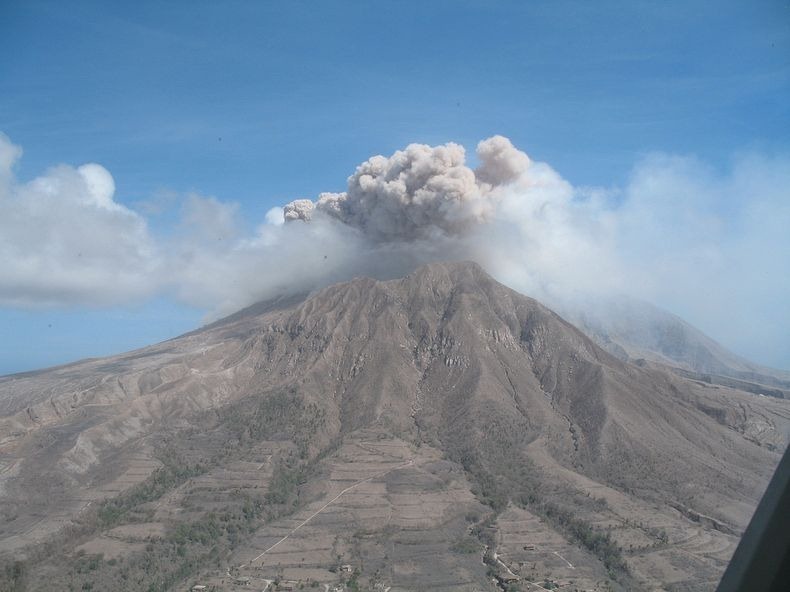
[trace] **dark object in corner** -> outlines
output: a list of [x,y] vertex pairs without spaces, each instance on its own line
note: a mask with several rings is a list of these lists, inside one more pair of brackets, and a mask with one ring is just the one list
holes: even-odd
[[785,452],[717,588],[717,592],[787,592],[790,588],[790,447]]

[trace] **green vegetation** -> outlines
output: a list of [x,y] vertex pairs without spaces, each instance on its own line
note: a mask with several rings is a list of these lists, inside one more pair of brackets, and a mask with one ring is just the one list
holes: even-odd
[[668,533],[662,528],[658,528],[652,527],[647,530],[647,533],[657,539],[660,545],[664,545],[668,544],[669,540]]
[[617,572],[628,573],[628,567],[622,555],[622,551],[612,539],[608,532],[603,532],[595,528],[589,523],[577,517],[569,510],[548,502],[543,502],[538,508],[540,513],[574,541],[590,551],[603,562],[604,566],[611,572]]
[[[157,457],[163,464],[144,481],[112,499],[106,500],[82,516],[80,522],[46,543],[29,550],[28,559],[3,565],[0,569],[0,589],[15,592],[60,588],[67,590],[98,590],[164,592],[201,570],[211,566],[220,568],[231,552],[264,522],[292,512],[299,506],[299,487],[315,469],[319,460],[336,447],[336,443],[322,444],[321,438],[326,424],[323,410],[314,404],[305,402],[294,389],[250,397],[216,411],[207,412],[196,418],[194,426],[170,434],[160,443]],[[267,491],[252,495],[236,490],[224,490],[222,511],[202,511],[185,499],[185,518],[173,523],[163,536],[150,538],[142,550],[106,562],[101,555],[68,554],[77,546],[100,532],[120,525],[151,520],[154,510],[151,504],[191,479],[234,460],[248,458],[256,445],[263,440],[281,441],[284,445],[275,462],[274,471]],[[56,579],[38,580],[31,571],[43,561],[57,569]]]
[[579,517],[580,510],[594,512],[606,508],[606,501],[583,495],[576,490],[551,483],[530,460],[514,451],[518,450],[514,444],[501,440],[508,431],[491,429],[485,440],[474,450],[470,447],[462,449],[457,459],[474,479],[473,491],[481,501],[492,508],[493,514],[485,521],[472,530],[481,541],[493,549],[492,526],[498,514],[504,510],[510,501],[542,517],[567,539],[591,552],[602,562],[613,579],[630,582],[628,566],[619,547],[607,532],[597,529],[587,521]]
[[305,459],[310,455],[310,447],[315,437],[323,431],[326,423],[324,410],[314,403],[305,403],[294,388],[285,391],[278,391],[255,397],[250,397],[236,404],[225,407],[220,412],[220,421],[230,434],[229,445],[234,448],[245,448],[260,441],[285,436],[296,445],[300,458]]
[[156,470],[147,480],[115,498],[107,500],[100,505],[97,514],[97,526],[101,529],[110,528],[118,524],[135,520],[131,513],[142,504],[159,499],[164,494],[185,482],[190,478],[206,473],[207,467],[199,463],[192,465],[184,464],[171,453],[163,456],[164,466]]
[[275,466],[269,485],[268,491],[265,498],[267,504],[283,506],[294,506],[298,497],[298,485],[305,481],[305,475],[299,466],[289,466],[289,459],[281,459]]
[[10,592],[20,592],[26,589],[26,566],[24,561],[14,561],[4,567],[3,574],[3,579],[0,583],[6,585],[1,589],[6,589]]
[[482,550],[479,542],[469,537],[464,537],[457,540],[450,548],[453,552],[461,554],[470,554],[479,552]]
[[349,578],[345,582],[346,587],[352,592],[360,592],[361,588],[358,580],[361,573],[359,569],[355,569]]
[[221,512],[209,512],[198,519],[177,523],[161,538],[151,540],[141,552],[135,553],[113,565],[108,562],[101,562],[96,556],[90,557],[91,565],[89,571],[81,567],[88,559],[84,559],[69,571],[69,581],[83,586],[90,572],[100,569],[102,573],[91,576],[91,580],[114,581],[113,589],[118,591],[145,590],[149,592],[164,592],[206,566],[214,566],[219,568],[232,549],[245,540],[259,525],[261,519],[279,514],[278,510],[269,506],[263,499],[237,493]]

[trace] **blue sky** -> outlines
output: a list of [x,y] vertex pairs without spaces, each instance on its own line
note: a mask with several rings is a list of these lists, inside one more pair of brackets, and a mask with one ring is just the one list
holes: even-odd
[[[537,161],[547,162],[575,187],[619,188],[631,182],[637,164],[656,152],[698,159],[712,177],[724,175],[743,154],[758,154],[769,161],[790,152],[790,5],[787,1],[725,2],[233,2],[24,2],[0,2],[0,131],[24,151],[13,172],[19,186],[59,164],[99,163],[113,175],[116,202],[142,215],[153,238],[167,240],[180,233],[184,196],[192,192],[234,204],[242,232],[253,232],[271,207],[324,191],[342,191],[355,166],[375,154],[388,155],[410,143],[442,144],[453,140],[470,148],[491,134],[503,134]],[[164,290],[126,301],[56,303],[48,306],[20,297],[0,308],[0,373],[21,371],[87,356],[106,355],[164,339],[197,326],[209,307]],[[790,367],[790,342],[773,343],[769,351],[756,335],[744,342],[703,316],[690,319],[738,351],[765,363]],[[726,221],[730,203],[716,204]]]

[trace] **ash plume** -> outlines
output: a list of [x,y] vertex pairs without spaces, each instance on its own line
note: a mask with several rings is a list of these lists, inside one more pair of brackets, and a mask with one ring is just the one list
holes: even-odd
[[[467,165],[463,146],[452,143],[434,147],[415,143],[389,157],[376,156],[356,167],[345,192],[320,194],[315,201],[297,200],[284,207],[285,230],[301,223],[331,227],[341,243],[356,242],[354,269],[380,277],[392,277],[414,265],[435,260],[474,259],[502,282],[563,311],[584,311],[591,301],[628,296],[651,301],[674,311],[736,349],[778,366],[790,367],[790,345],[783,336],[790,325],[790,310],[776,303],[790,299],[790,275],[779,271],[790,269],[790,234],[782,230],[790,227],[790,158],[747,154],[734,159],[729,172],[718,173],[696,158],[652,153],[636,164],[624,188],[575,187],[547,164],[533,161],[502,135],[478,143],[476,169]],[[338,267],[338,279],[351,275]],[[730,311],[741,311],[735,319]]]
[[[790,367],[790,307],[790,232],[790,155],[741,154],[722,172],[693,157],[653,154],[639,160],[623,187],[597,188],[574,186],[548,164],[533,160],[501,135],[480,141],[470,164],[463,146],[451,142],[437,146],[414,143],[388,156],[373,156],[355,168],[343,192],[324,193],[267,210],[255,232],[244,231],[238,204],[199,194],[175,196],[135,208],[116,199],[112,173],[97,164],[55,167],[29,182],[17,182],[13,170],[23,151],[0,133],[0,304],[11,307],[116,305],[167,294],[209,311],[208,321],[263,299],[310,290],[364,274],[381,279],[397,277],[428,261],[474,259],[500,281],[553,307],[569,310],[593,298],[624,295],[647,300],[671,310],[738,351],[777,366]],[[146,215],[176,203],[182,220],[171,235],[151,232]]]
[[513,146],[507,138],[495,136],[479,143],[476,153],[482,164],[474,171],[465,164],[465,148],[454,143],[433,147],[422,144],[412,144],[388,157],[375,156],[358,166],[354,174],[348,178],[348,190],[341,193],[321,193],[315,203],[303,199],[293,201],[284,207],[285,221],[311,221],[315,211],[360,230],[374,243],[424,239],[440,233],[451,236],[465,235],[473,226],[490,221],[501,188],[519,179],[530,166],[529,158]]

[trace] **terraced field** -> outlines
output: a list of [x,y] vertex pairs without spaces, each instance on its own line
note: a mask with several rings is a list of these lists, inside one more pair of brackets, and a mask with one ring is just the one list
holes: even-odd
[[[341,448],[323,463],[320,487],[310,494],[314,499],[294,514],[259,529],[247,543],[235,553],[231,561],[233,578],[249,578],[260,586],[271,580],[292,581],[302,585],[314,583],[336,585],[350,574],[341,570],[343,565],[362,572],[358,582],[367,586],[383,585],[394,591],[428,586],[431,590],[478,590],[489,585],[481,558],[483,548],[479,542],[475,543],[477,549],[473,555],[453,553],[450,548],[456,541],[469,537],[467,516],[481,517],[487,510],[474,497],[462,470],[453,463],[443,460],[440,452],[427,446],[418,447],[383,433],[364,430],[347,440]],[[232,586],[232,577],[221,571],[201,574],[201,582],[221,586]]]
[[174,520],[181,521],[202,516],[209,512],[220,512],[241,495],[264,496],[273,472],[273,460],[276,455],[290,448],[287,444],[276,442],[262,442],[247,455],[250,460],[232,460],[214,468],[204,474],[194,477],[164,496],[154,504],[154,520],[161,523],[167,523]]
[[[497,553],[504,566],[524,581],[526,590],[542,585],[546,581],[562,581],[573,582],[574,586],[583,589],[604,589],[602,583],[607,580],[607,573],[591,554],[572,544],[532,512],[519,508],[510,507],[498,517],[496,522],[497,536]],[[536,586],[528,586],[529,582],[535,582]]]

